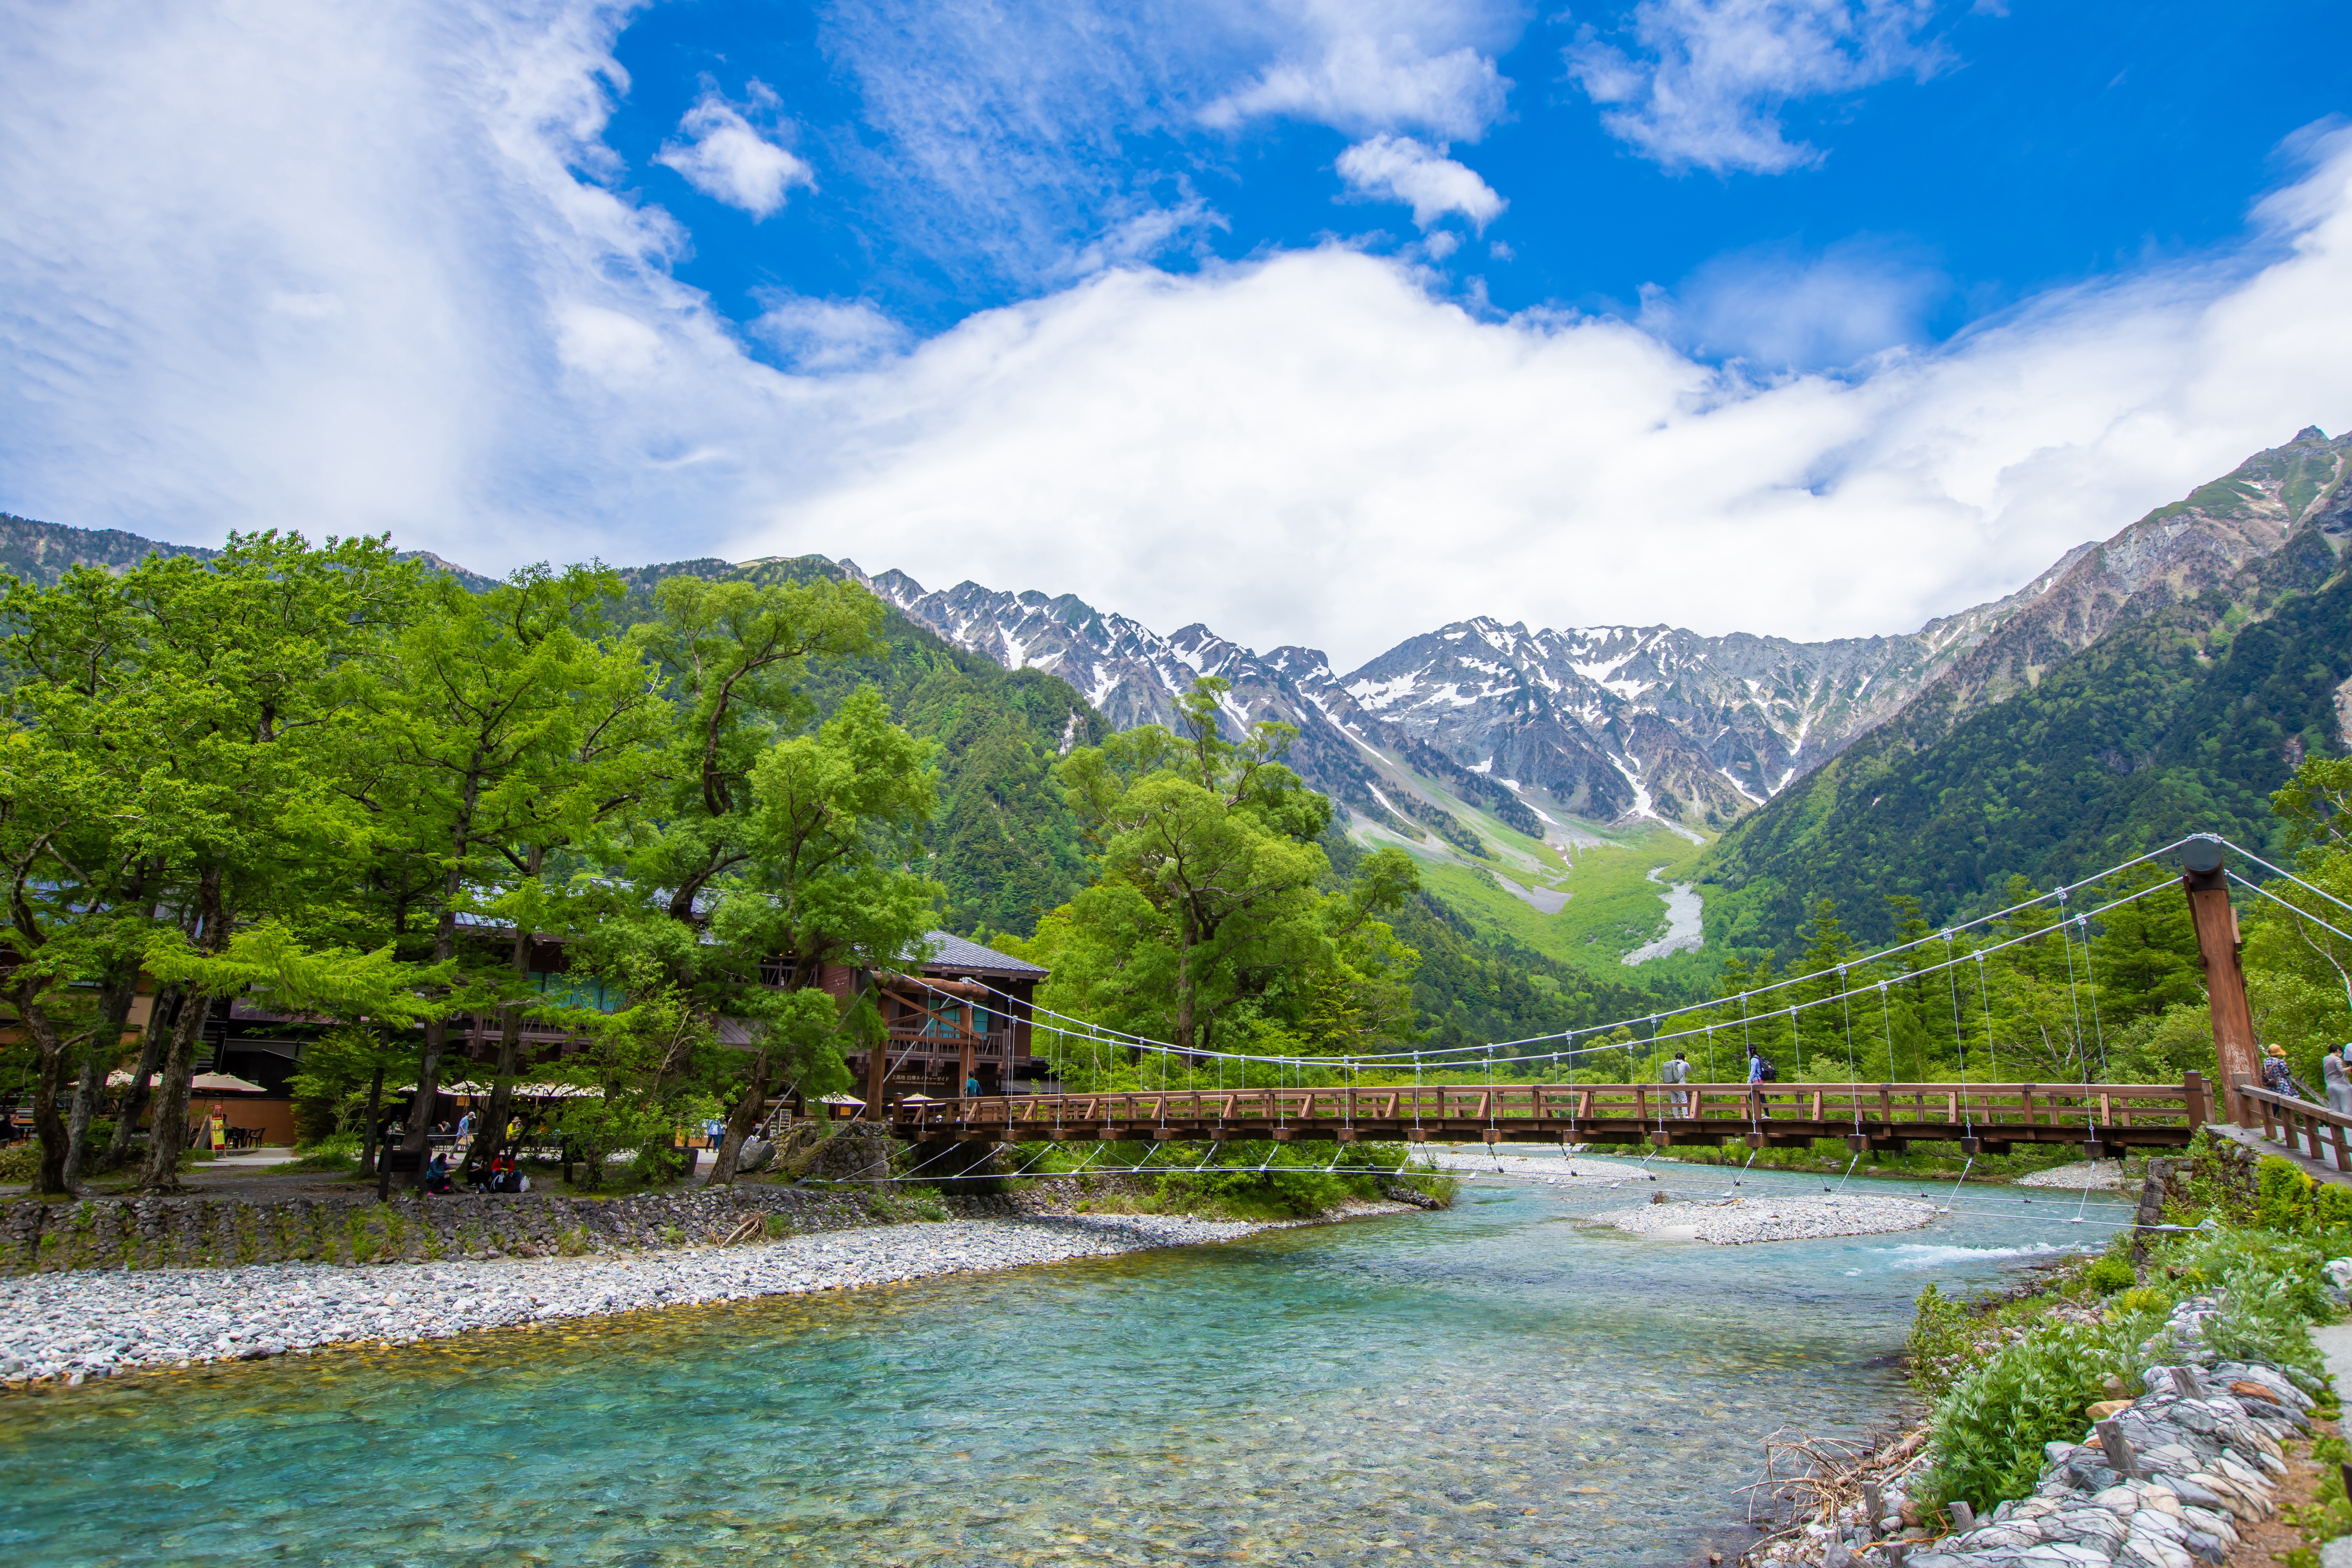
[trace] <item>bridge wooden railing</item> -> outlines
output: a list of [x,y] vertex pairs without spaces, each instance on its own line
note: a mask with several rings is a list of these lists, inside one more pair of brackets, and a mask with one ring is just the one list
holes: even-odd
[[2174,1085],[1994,1083],[1525,1084],[1183,1089],[992,1097],[897,1105],[890,1119],[903,1136],[993,1134],[1010,1140],[1066,1135],[1214,1136],[1225,1131],[1344,1136],[1360,1127],[1367,1136],[1477,1138],[1485,1128],[1520,1141],[1594,1133],[1650,1135],[1651,1142],[1715,1142],[1732,1135],[1785,1138],[1850,1134],[1879,1141],[1975,1136],[2050,1142],[2072,1139],[2161,1144],[2180,1143],[2211,1114],[2207,1088],[2200,1077]]
[[2352,1117],[2311,1102],[2242,1082],[2235,1086],[2238,1096],[2259,1112],[2263,1138],[2306,1154],[2312,1161],[2324,1164],[2330,1163],[2323,1149],[2332,1152],[2335,1170],[2352,1173],[2352,1153],[2347,1153],[2347,1130],[2352,1130]]

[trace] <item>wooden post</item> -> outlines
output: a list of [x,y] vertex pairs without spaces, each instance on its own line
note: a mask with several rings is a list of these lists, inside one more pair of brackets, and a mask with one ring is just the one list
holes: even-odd
[[2126,1479],[2144,1479],[2133,1447],[2115,1419],[2110,1417],[2094,1424],[2109,1467]]
[[864,1120],[882,1121],[886,1114],[884,1103],[888,1067],[889,1039],[887,1026],[881,1038],[870,1047]]
[[973,1030],[973,1005],[967,999],[961,1004],[959,1014],[960,1031],[961,1037],[959,1059],[960,1077],[957,1085],[957,1099],[961,1100],[967,1095],[967,1087],[975,1077],[975,1043]]
[[2199,961],[2205,973],[2226,1113],[2242,1128],[2253,1126],[2253,1110],[2236,1089],[2241,1081],[2259,1085],[2260,1062],[2238,954],[2237,922],[2228,897],[2224,853],[2217,839],[2193,839],[2183,851],[2184,884],[2199,947]]

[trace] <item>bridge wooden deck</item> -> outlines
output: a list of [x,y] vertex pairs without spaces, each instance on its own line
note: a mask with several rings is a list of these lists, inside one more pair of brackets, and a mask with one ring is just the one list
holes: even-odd
[[2001,1153],[2019,1142],[2077,1144],[2103,1155],[2184,1145],[2211,1113],[2209,1087],[2193,1073],[2179,1085],[1986,1083],[1875,1083],[1471,1085],[1176,1090],[991,1097],[895,1105],[889,1111],[890,1127],[900,1138],[1017,1142],[1050,1140],[1223,1142],[1233,1140],[1570,1143],[1786,1147],[1840,1137],[1854,1148],[1900,1152],[1912,1141],[1958,1142],[1970,1152]]

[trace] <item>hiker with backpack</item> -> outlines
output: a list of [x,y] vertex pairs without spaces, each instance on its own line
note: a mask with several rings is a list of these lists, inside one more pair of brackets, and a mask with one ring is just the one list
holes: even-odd
[[[1776,1065],[1762,1056],[1759,1048],[1750,1044],[1748,1081],[1752,1086],[1767,1084],[1776,1081],[1778,1076]],[[1769,1116],[1769,1107],[1759,1094],[1758,1104],[1760,1114],[1766,1117]]]

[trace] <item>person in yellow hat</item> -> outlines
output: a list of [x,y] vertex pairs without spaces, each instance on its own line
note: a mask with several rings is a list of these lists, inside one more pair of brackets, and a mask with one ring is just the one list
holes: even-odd
[[2294,1093],[2291,1071],[2284,1048],[2275,1044],[2267,1045],[2261,1070],[2264,1086],[2274,1093],[2290,1096]]

